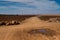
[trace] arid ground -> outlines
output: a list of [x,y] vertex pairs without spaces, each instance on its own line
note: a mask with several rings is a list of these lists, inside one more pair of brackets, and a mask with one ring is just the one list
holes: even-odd
[[22,16],[23,15],[20,16],[16,15],[18,16],[14,15],[15,16],[11,15],[10,16],[8,15],[0,15],[0,40],[60,40],[60,15],[51,15],[53,16],[49,15],[34,15],[26,16],[28,15]]

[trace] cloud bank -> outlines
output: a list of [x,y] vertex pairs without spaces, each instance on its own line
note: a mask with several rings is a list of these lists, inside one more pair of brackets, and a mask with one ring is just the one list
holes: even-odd
[[[4,1],[8,1],[6,2],[0,2],[0,13],[4,13],[3,14],[5,13],[8,14],[12,13],[10,14],[14,13],[12,14],[60,14],[60,5],[54,0],[2,0]],[[8,2],[8,3],[7,4],[7,2]],[[9,2],[10,2],[10,3],[9,4]],[[3,6],[3,7],[2,8],[2,6]]]

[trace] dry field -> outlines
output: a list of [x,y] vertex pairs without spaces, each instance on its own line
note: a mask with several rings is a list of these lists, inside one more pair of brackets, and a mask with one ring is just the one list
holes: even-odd
[[[28,16],[21,17],[19,16],[19,18],[15,17],[12,16],[12,17],[8,16],[7,17],[4,16],[2,17],[2,16],[0,16],[0,22],[2,22],[2,21],[5,22],[5,21],[8,21],[8,22],[14,19],[15,20],[15,19],[21,23],[17,25],[2,25],[0,26],[0,40],[60,40],[60,16],[29,16],[29,17]],[[7,19],[7,17],[10,17],[10,19]],[[22,19],[23,18],[25,20],[21,21]],[[19,19],[19,18],[21,18]],[[5,18],[6,18],[6,19]]]

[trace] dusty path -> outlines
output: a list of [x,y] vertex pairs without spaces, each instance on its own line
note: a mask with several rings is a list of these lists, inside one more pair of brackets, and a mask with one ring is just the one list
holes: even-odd
[[[8,26],[4,26],[0,27],[0,40],[60,40],[60,33],[59,35],[60,31],[60,26],[59,28],[60,24],[60,23],[50,23],[42,21],[35,17],[33,17],[26,20],[28,21],[24,21],[24,24],[23,21],[21,25]],[[51,37],[48,36],[48,37],[44,35],[39,34],[31,35],[27,33],[29,30],[34,29],[39,29],[40,28],[47,28],[52,29],[56,31],[57,31],[57,36]]]

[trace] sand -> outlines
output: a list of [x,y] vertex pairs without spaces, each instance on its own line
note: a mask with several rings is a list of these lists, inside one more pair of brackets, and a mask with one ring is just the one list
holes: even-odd
[[[0,29],[0,40],[60,40],[60,22],[50,22],[41,20],[37,17],[33,17],[29,18],[25,20],[22,22],[20,23],[22,24],[16,25],[5,26],[1,26]],[[56,31],[56,35],[52,36],[48,36],[40,34],[32,34],[28,33],[30,30],[35,29],[42,29],[40,28],[45,28],[50,29]]]

